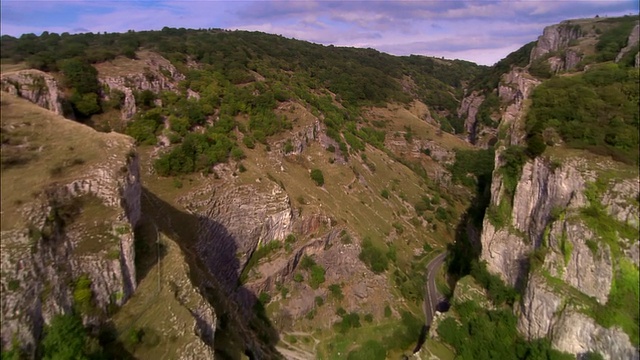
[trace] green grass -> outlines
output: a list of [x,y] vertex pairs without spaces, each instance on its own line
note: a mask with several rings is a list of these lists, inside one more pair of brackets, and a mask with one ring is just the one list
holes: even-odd
[[620,222],[607,213],[600,200],[605,187],[608,186],[606,182],[599,182],[586,184],[585,195],[589,203],[588,207],[581,209],[580,214],[580,219],[599,236],[601,240],[608,244],[615,259],[621,254],[620,243],[620,239],[626,239],[627,244],[638,239],[638,230],[627,224]]
[[[342,334],[337,334],[332,331],[328,337],[322,339],[318,346],[317,359],[337,359],[346,358],[349,352],[359,349],[361,345],[371,340],[376,340],[387,350],[387,358],[398,358],[403,354],[409,354],[416,342],[419,334],[422,321],[407,313],[406,319],[404,321],[400,319],[388,320],[378,323],[364,323],[356,329],[351,329]],[[418,327],[414,328],[417,323]]]
[[[8,134],[10,142],[14,140],[15,148],[3,145],[2,154],[3,168],[1,173],[2,213],[2,231],[28,227],[27,220],[22,217],[19,208],[36,197],[51,183],[65,184],[88,174],[90,170],[98,166],[109,172],[116,174],[126,161],[126,154],[131,145],[131,140],[124,135],[113,133],[106,134],[97,132],[89,127],[54,114],[22,99],[3,93],[1,106],[3,137]],[[20,164],[6,167],[7,156],[17,156],[24,160]],[[112,155],[122,154],[121,160],[108,160]]]
[[637,347],[640,345],[639,325],[640,313],[638,306],[640,302],[639,286],[640,282],[640,277],[638,269],[631,261],[624,257],[618,260],[618,268],[616,271],[612,285],[608,303],[604,306],[597,307],[595,311],[596,319],[598,322],[607,327],[614,325],[619,325],[629,336],[632,344]]

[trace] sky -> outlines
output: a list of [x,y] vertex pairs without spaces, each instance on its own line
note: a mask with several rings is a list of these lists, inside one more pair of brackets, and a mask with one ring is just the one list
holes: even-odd
[[137,1],[117,0],[113,1],[81,0],[64,1],[50,0],[1,0],[0,5],[0,34],[18,36],[27,33],[40,34],[44,31],[60,33],[101,32],[125,32],[129,30],[157,30],[166,27],[238,29],[271,33],[327,45],[365,47],[396,55],[416,54],[466,60],[485,65],[491,65],[528,42],[536,40],[545,27],[567,19],[639,14],[638,0],[486,0],[464,1],[460,0],[358,1],[287,1],[283,0],[227,1],[206,0],[194,1]]

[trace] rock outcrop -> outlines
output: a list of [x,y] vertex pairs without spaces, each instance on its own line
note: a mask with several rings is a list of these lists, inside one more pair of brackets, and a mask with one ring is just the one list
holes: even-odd
[[[178,82],[185,79],[185,76],[178,71],[169,61],[156,53],[144,52],[139,55],[140,60],[131,60],[129,61],[141,63],[136,65],[134,70],[128,73],[113,75],[105,71],[101,71],[102,67],[98,66],[99,74],[99,81],[104,89],[104,98],[109,99],[113,90],[121,91],[124,95],[121,106],[121,116],[123,120],[130,120],[137,111],[135,93],[147,90],[155,94],[159,94],[163,91],[171,91],[176,92],[178,88]],[[189,97],[199,97],[195,92],[189,92]],[[140,66],[144,67],[144,71],[137,70]]]
[[[103,315],[109,312],[113,306],[121,306],[133,293],[136,287],[135,251],[133,229],[140,218],[140,202],[141,186],[139,180],[138,159],[136,155],[133,140],[118,134],[116,139],[106,140],[105,145],[113,150],[111,157],[84,172],[73,181],[65,184],[52,184],[30,204],[25,205],[25,216],[30,226],[26,228],[2,229],[2,339],[3,345],[10,345],[15,338],[25,351],[32,353],[41,334],[43,325],[49,323],[53,316],[70,312],[74,306],[82,309],[85,323],[100,324]],[[79,279],[87,279],[92,297],[80,303],[73,291],[79,286]],[[88,206],[100,210],[104,217],[100,218],[82,217]]]
[[618,328],[615,327],[608,329],[596,324],[594,320],[576,310],[573,306],[568,305],[566,298],[555,289],[551,288],[543,277],[539,275],[533,275],[529,280],[530,284],[526,290],[521,303],[518,325],[519,332],[531,339],[546,337],[550,339],[553,347],[561,351],[579,355],[583,355],[590,352],[596,352],[601,354],[607,359],[638,359],[638,352],[630,342],[628,336]]
[[[498,274],[509,284],[514,285],[522,280],[522,273],[526,266],[525,260],[529,246],[521,235],[511,230],[510,226],[498,229],[488,217],[484,218],[481,238],[482,248],[481,258],[487,261],[489,270]],[[501,90],[499,94],[501,98],[507,101],[513,101],[507,107],[503,114],[500,126],[508,129],[507,138],[501,139],[497,146],[495,157],[496,169],[503,165],[501,155],[507,145],[518,145],[524,142],[525,133],[523,129],[524,124],[523,111],[525,104],[524,100],[529,97],[532,90],[539,82],[528,75],[524,70],[515,68],[510,73],[503,75]],[[497,209],[504,200],[510,202],[510,199],[504,199],[507,194],[504,187],[503,176],[499,171],[494,171],[491,188],[491,206]]]
[[65,115],[63,94],[59,87],[57,82],[54,77],[41,71],[40,70],[24,70],[2,74],[0,78],[0,89],[16,96],[24,98],[41,107],[63,116]]
[[[498,275],[508,284],[523,289],[523,297],[517,309],[519,331],[529,339],[548,337],[555,348],[578,355],[596,351],[608,359],[635,359],[638,354],[625,332],[616,327],[606,328],[584,314],[584,305],[576,305],[573,293],[580,293],[603,306],[607,303],[618,264],[609,245],[583,218],[585,209],[595,200],[613,220],[632,226],[637,226],[637,209],[638,179],[620,179],[608,181],[601,178],[601,171],[615,166],[574,157],[564,157],[560,160],[541,157],[525,162],[517,179],[510,179],[513,188],[509,189],[500,168],[504,165],[502,154],[507,146],[526,146],[524,122],[525,102],[538,82],[521,69],[514,69],[503,76],[499,90],[500,100],[510,103],[503,114],[500,125],[505,131],[505,136],[498,142],[496,152],[496,170],[493,174],[490,206],[484,219],[481,240],[481,259],[486,261],[489,271]],[[567,46],[569,41],[579,36],[579,28],[565,24],[547,28],[532,56],[532,60]],[[637,238],[620,240],[621,247],[631,255],[639,242]],[[586,195],[597,181],[601,182],[600,189],[605,188],[596,200]]]
[[484,96],[479,94],[475,91],[463,98],[457,112],[458,117],[461,118],[466,115],[464,126],[466,132],[468,137],[468,141],[475,144],[476,134],[477,120],[476,116],[480,106],[484,100]]
[[544,29],[543,34],[538,39],[536,45],[532,50],[530,56],[530,63],[542,57],[551,52],[562,50],[566,49],[572,40],[576,40],[582,35],[582,31],[580,25],[571,23],[571,21],[565,21],[560,24],[549,26]]
[[[629,36],[627,42],[626,46],[622,49],[620,51],[616,57],[615,62],[619,62],[628,52],[638,47],[640,40],[640,22],[636,22],[636,23]],[[636,57],[637,59],[637,54]]]

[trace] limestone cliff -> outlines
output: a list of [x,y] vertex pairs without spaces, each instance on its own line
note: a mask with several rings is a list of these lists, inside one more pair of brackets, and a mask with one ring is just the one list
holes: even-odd
[[[581,26],[570,23],[572,21],[565,21],[560,24],[549,26],[544,29],[543,34],[538,39],[536,45],[531,52],[530,57],[530,63],[552,52],[566,49],[572,41],[578,39],[582,34]],[[572,68],[565,65],[565,69]]]
[[63,106],[63,94],[54,77],[48,74],[38,70],[22,70],[19,71],[2,74],[0,78],[0,90],[4,91],[15,96],[24,98],[43,108],[47,109],[59,115],[65,115],[65,110]]
[[[137,287],[133,230],[140,217],[140,187],[138,161],[133,140],[123,135],[113,134],[99,134],[87,127],[51,114],[24,101],[3,95],[3,127],[13,128],[22,127],[25,141],[38,144],[49,152],[45,155],[33,154],[30,163],[23,167],[2,169],[2,195],[3,205],[1,275],[2,297],[2,345],[10,345],[14,338],[28,352],[32,352],[42,332],[42,327],[57,314],[70,312],[74,307],[82,312],[85,323],[100,324],[106,314],[127,301]],[[62,152],[74,148],[75,143],[40,142],[44,136],[54,138],[70,131],[91,142],[83,158],[77,156],[73,170],[53,168],[54,179],[27,176],[30,169],[46,173],[42,167],[49,161],[44,156],[60,157]],[[20,186],[22,194],[31,192],[32,198],[28,200],[12,201],[16,185]],[[89,287],[91,298],[80,298],[73,293],[80,287]],[[29,123],[21,123],[19,115],[26,116],[34,114]],[[26,126],[43,129],[45,133],[25,131]],[[16,177],[22,178],[22,185],[15,184]],[[6,153],[3,144],[3,158]]]
[[[126,64],[119,64],[105,63],[96,65],[98,72],[98,79],[104,89],[104,97],[109,100],[113,90],[120,91],[124,95],[121,106],[121,116],[123,120],[129,120],[137,111],[136,99],[135,97],[136,93],[148,90],[155,94],[159,94],[163,91],[177,91],[178,87],[178,82],[184,80],[185,76],[178,71],[169,61],[156,53],[145,51],[137,52],[137,59],[118,59],[122,62],[126,62]],[[188,97],[198,97],[198,95],[191,90]]]
[[636,52],[640,41],[640,22],[636,22],[636,23],[629,35],[626,46],[622,49],[620,51],[616,57],[615,62],[619,62],[627,53],[631,51],[635,48]]
[[[526,100],[537,83],[521,71],[513,70],[503,77],[503,84],[500,88],[501,97],[515,99],[503,115],[500,126],[504,135],[499,142],[496,151],[496,164],[491,189],[491,203],[484,220],[481,238],[481,259],[486,261],[488,269],[502,278],[505,282],[522,290],[524,295],[517,308],[519,331],[530,339],[548,337],[555,348],[578,355],[593,352],[601,353],[606,359],[635,359],[639,354],[627,335],[619,326],[606,327],[589,316],[591,309],[608,305],[612,285],[621,268],[619,256],[632,253],[638,246],[637,231],[629,231],[630,227],[637,228],[638,172],[620,170],[623,166],[605,158],[583,158],[580,153],[566,156],[549,155],[526,161],[517,178],[506,180],[506,175],[500,168],[504,165],[503,154],[507,146],[525,145],[524,116]],[[588,215],[598,211],[600,216],[621,229],[613,241]],[[556,26],[544,33],[563,34]]]
[[457,111],[457,115],[461,118],[466,115],[464,126],[465,130],[468,135],[468,139],[471,143],[475,143],[476,137],[477,120],[476,116],[480,106],[484,100],[484,96],[474,91],[470,94],[463,98]]
[[[508,284],[515,285],[521,278],[523,260],[527,251],[527,243],[509,227],[497,228],[487,215],[484,220],[481,238],[482,246],[482,259],[487,260],[489,270],[499,274]],[[523,128],[524,124],[523,112],[526,107],[526,100],[533,89],[539,82],[528,75],[524,70],[514,69],[509,73],[503,76],[501,96],[506,99],[512,98],[512,103],[508,105],[502,116],[500,127],[505,135],[498,143],[495,156],[496,170],[503,165],[502,154],[507,146],[521,144],[525,141]],[[499,208],[503,202],[510,202],[511,199],[506,199],[507,195],[502,173],[494,170],[491,188],[491,203],[489,211]]]

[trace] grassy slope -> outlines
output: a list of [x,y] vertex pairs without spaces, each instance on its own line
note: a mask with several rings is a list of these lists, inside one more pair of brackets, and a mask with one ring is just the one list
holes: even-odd
[[[76,179],[84,177],[89,171],[99,166],[108,168],[113,165],[104,161],[110,157],[119,154],[124,157],[131,143],[128,137],[117,133],[103,134],[76,122],[68,120],[36,106],[27,101],[2,92],[2,129],[3,143],[2,150],[3,166],[1,178],[2,182],[2,230],[25,227],[25,221],[18,210],[47,186],[54,183],[64,184]],[[14,165],[6,164],[10,157],[18,163]]]

